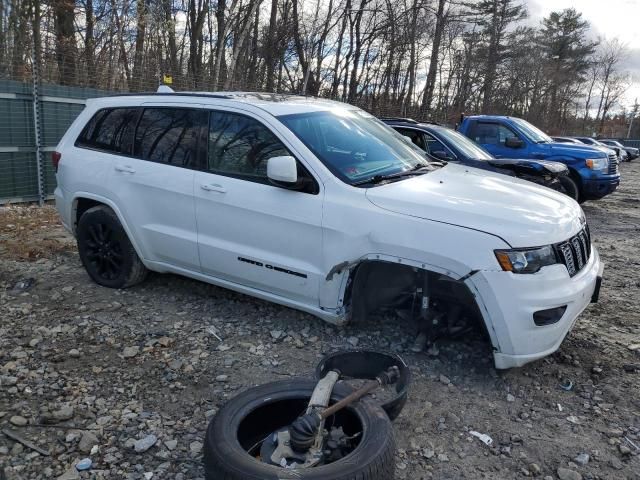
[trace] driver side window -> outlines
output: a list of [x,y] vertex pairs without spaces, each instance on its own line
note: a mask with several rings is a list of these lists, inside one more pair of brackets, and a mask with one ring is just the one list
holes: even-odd
[[210,118],[208,137],[208,171],[223,175],[235,176],[261,183],[268,183],[267,172],[267,162],[270,157],[292,155],[289,151],[269,129],[255,119],[239,114],[227,112],[213,111]]
[[427,151],[432,154],[434,152],[442,152],[449,153],[448,149],[444,145],[444,144],[434,137],[427,133],[424,133],[425,138],[427,146]]
[[405,137],[411,140],[412,143],[424,151],[428,151],[427,147],[425,144],[425,140],[422,132],[416,130],[404,128],[395,128],[399,133]]

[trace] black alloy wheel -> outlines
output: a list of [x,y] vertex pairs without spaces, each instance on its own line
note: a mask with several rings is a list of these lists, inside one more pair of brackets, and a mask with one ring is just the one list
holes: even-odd
[[100,205],[89,209],[83,213],[78,223],[76,234],[79,254],[82,262],[90,277],[98,284],[112,288],[126,288],[141,282],[146,276],[147,270],[137,254],[117,216],[108,206]]
[[118,276],[121,272],[124,265],[122,247],[120,241],[115,236],[113,230],[110,225],[103,223],[94,223],[88,226],[89,237],[87,241],[86,256],[99,276],[107,280],[112,280]]

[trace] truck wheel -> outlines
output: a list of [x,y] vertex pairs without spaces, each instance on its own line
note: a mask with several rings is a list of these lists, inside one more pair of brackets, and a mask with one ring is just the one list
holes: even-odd
[[580,203],[580,190],[578,185],[572,177],[566,175],[559,178],[561,184],[565,194]]
[[103,204],[89,209],[81,215],[77,228],[77,241],[79,253],[82,263],[92,280],[103,286],[113,288],[127,288],[143,281],[148,272],[138,256],[113,210]]
[[[384,410],[365,397],[336,414],[326,425],[343,428],[346,435],[360,434],[357,446],[343,457],[331,463],[308,468],[289,469],[264,463],[257,458],[262,442],[273,432],[287,426],[305,411],[316,383],[305,378],[273,382],[249,389],[241,393],[223,406],[208,426],[204,446],[204,464],[206,480],[372,480],[388,480],[394,477],[395,463],[394,456],[395,446],[392,426]],[[340,382],[333,389],[331,403],[335,403],[353,391],[351,387]]]

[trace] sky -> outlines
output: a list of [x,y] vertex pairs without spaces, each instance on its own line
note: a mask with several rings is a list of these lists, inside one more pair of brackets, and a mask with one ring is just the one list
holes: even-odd
[[530,22],[537,24],[551,12],[573,7],[582,14],[583,18],[590,23],[592,36],[610,39],[617,37],[627,48],[627,56],[621,64],[621,71],[630,73],[632,84],[620,103],[628,109],[632,106],[636,97],[640,103],[640,0],[525,0],[528,9]]

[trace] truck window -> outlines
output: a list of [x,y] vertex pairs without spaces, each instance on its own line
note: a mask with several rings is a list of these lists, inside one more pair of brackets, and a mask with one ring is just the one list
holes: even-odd
[[481,122],[477,122],[470,128],[470,136],[475,142],[481,144],[504,145],[506,139],[512,137],[518,137],[515,133],[505,126],[495,123]]

